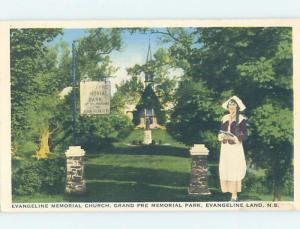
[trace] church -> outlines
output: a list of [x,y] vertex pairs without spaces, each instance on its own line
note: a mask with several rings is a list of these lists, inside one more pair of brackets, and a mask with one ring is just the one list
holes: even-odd
[[165,128],[161,125],[163,125],[165,121],[165,115],[161,104],[154,90],[154,76],[155,76],[152,56],[150,42],[149,44],[144,72],[145,77],[144,84],[144,90],[139,101],[136,106],[135,111],[133,114],[133,120],[137,127],[138,128],[144,128],[144,129],[148,128],[152,129],[159,128]]

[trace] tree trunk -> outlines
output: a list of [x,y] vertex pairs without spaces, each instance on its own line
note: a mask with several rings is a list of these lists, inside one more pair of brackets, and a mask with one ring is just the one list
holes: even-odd
[[39,149],[36,154],[36,157],[39,159],[47,158],[50,152],[49,143],[49,138],[50,134],[49,129],[46,129],[42,134],[40,140],[40,144]]
[[281,201],[282,199],[282,185],[284,185],[276,182],[274,186],[273,197],[273,201]]
[[278,170],[279,167],[275,167],[274,169],[273,167],[273,201],[281,201],[282,199],[283,180],[279,171]]

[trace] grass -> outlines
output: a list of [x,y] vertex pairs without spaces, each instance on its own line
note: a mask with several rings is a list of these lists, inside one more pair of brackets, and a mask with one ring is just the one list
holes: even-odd
[[[170,135],[166,133],[166,130],[159,129],[155,129],[153,130],[152,131],[152,138],[157,144],[160,140],[162,143],[162,145],[172,145],[173,147],[177,147],[186,148],[186,146],[184,144],[180,143],[173,139]],[[126,145],[130,144],[134,141],[138,142],[139,141],[143,141],[144,135],[144,130],[140,129],[137,129],[133,131],[132,130],[131,134],[120,142],[115,144],[116,145]]]
[[[212,195],[208,196],[201,196],[193,197],[188,195],[187,190],[189,184],[191,165],[191,161],[188,150],[188,147],[177,142],[168,135],[165,130],[157,130],[153,131],[153,138],[157,141],[159,140],[170,145],[162,145],[134,146],[128,145],[134,140],[143,140],[143,130],[135,130],[126,138],[121,142],[117,142],[112,146],[100,151],[96,150],[87,152],[86,160],[85,173],[87,192],[81,195],[69,195],[65,194],[57,195],[51,195],[37,194],[30,196],[13,196],[13,202],[114,202],[133,202],[154,201],[158,202],[163,201],[225,201],[229,200],[229,195],[220,192],[218,173],[218,163],[209,163],[209,185]],[[262,195],[255,193],[247,193],[245,189],[240,195],[241,201],[254,200],[263,200],[268,201],[272,200],[272,195]],[[284,196],[284,200],[290,200],[292,199]]]

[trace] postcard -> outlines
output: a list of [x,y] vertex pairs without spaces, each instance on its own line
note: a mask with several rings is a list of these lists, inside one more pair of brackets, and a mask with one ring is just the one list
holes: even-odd
[[265,19],[261,20],[134,20],[66,21],[8,21],[0,23],[0,81],[1,85],[0,138],[0,189],[1,211],[6,212],[95,211],[176,211],[257,210],[261,211],[296,210],[300,208],[300,168],[299,135],[300,19]]

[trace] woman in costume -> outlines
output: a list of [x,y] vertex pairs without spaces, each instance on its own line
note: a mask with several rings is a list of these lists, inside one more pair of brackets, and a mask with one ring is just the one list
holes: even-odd
[[223,193],[228,192],[232,193],[231,201],[238,201],[238,197],[237,193],[241,192],[242,180],[245,176],[246,172],[246,164],[243,146],[242,142],[246,140],[247,136],[246,122],[246,118],[239,113],[246,108],[242,101],[237,96],[233,96],[221,105],[224,109],[228,110],[229,114],[223,116],[220,131],[218,137],[219,141],[221,141],[221,148],[219,166],[219,173],[220,179],[221,189]]

